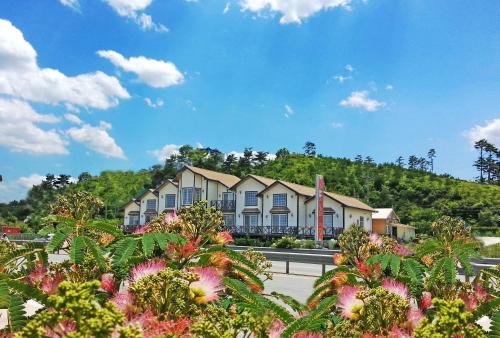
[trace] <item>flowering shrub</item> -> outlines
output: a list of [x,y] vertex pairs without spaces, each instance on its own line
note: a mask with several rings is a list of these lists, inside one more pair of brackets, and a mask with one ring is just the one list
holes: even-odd
[[[456,275],[460,267],[469,278],[473,276],[469,259],[475,255],[475,243],[464,235],[449,237],[450,231],[439,230],[438,236],[418,245],[415,252],[387,237],[366,234],[361,227],[353,226],[338,238],[342,253],[334,254],[333,261],[337,267],[315,280],[314,289],[306,304],[279,293],[265,294],[263,281],[273,278],[268,269],[271,265],[262,254],[250,249],[240,254],[226,247],[233,240],[231,234],[221,230],[222,214],[201,201],[177,213],[162,214],[134,233],[127,236],[113,225],[90,218],[102,203],[84,192],[60,199],[48,220],[57,232],[47,249],[37,244],[15,247],[0,258],[0,309],[8,309],[8,325],[0,335],[22,337],[270,337],[320,338],[325,337],[484,337],[485,333],[475,322],[486,314],[495,321],[492,334],[497,334],[500,329],[498,311],[500,274],[497,269],[485,269],[471,281],[460,281]],[[69,252],[69,260],[59,263],[49,263],[47,252],[66,248]],[[27,317],[22,304],[32,298],[44,306],[31,318]],[[281,241],[287,245],[297,241],[293,238],[286,238]],[[438,229],[449,229],[442,219]],[[455,222],[451,232],[459,234]]]

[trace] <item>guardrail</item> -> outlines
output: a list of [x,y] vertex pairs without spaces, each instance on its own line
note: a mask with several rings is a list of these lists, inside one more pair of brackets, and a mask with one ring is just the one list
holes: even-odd
[[[322,266],[322,274],[326,273],[326,265],[333,265],[332,255],[335,253],[340,252],[340,250],[304,249],[279,249],[263,247],[251,247],[256,251],[261,252],[268,260],[273,261],[286,262],[285,273],[290,274],[290,263],[299,263],[316,264]],[[500,258],[473,258],[471,261],[475,275],[482,269],[500,265]],[[241,252],[250,247],[236,246],[230,246],[233,250]],[[458,271],[461,275],[464,273],[463,269],[459,267]]]

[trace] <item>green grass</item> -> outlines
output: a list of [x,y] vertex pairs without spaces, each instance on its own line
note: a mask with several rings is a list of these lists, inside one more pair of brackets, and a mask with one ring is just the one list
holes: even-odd
[[495,244],[482,247],[480,251],[481,255],[484,257],[500,258],[500,243]]

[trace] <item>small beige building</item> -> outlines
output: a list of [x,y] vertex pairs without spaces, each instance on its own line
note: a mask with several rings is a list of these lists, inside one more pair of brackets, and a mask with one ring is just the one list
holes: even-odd
[[374,233],[390,235],[395,238],[400,240],[409,241],[415,238],[415,227],[401,223],[399,218],[395,212],[393,208],[376,208],[373,214],[373,231]]

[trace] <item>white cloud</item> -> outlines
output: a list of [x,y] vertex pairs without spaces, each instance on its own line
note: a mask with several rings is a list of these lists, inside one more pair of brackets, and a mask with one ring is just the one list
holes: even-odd
[[294,114],[294,111],[292,107],[287,104],[285,104],[284,109],[285,107],[285,111],[284,115],[287,119],[288,118]]
[[181,147],[180,145],[172,144],[168,144],[166,145],[160,149],[159,149],[148,151],[148,153],[156,158],[159,162],[163,162],[167,159],[169,158],[173,155],[175,155],[179,154],[179,148]]
[[301,23],[302,20],[320,11],[338,7],[342,7],[349,9],[350,0],[242,0],[239,2],[243,11],[248,11],[255,12],[260,14],[267,11],[272,12],[277,12],[281,14],[280,23],[282,24],[295,23]]
[[6,99],[0,97],[0,145],[14,152],[22,152],[40,155],[61,154],[67,154],[66,142],[56,130],[44,130],[37,125],[43,123],[51,124],[59,122],[58,118],[49,114],[41,114],[37,112],[26,102],[15,99]]
[[468,138],[472,146],[477,140],[486,139],[490,143],[496,146],[496,147],[500,147],[500,118],[496,118],[496,119],[485,121],[485,125],[481,126],[482,125],[476,125],[469,130],[464,133],[465,137]]
[[33,174],[29,176],[20,177],[14,180],[10,180],[8,177],[4,177],[4,181],[0,185],[0,203],[7,203],[14,200],[19,200],[25,198],[27,191],[33,187],[33,185],[37,185],[41,183],[46,177],[37,174]]
[[164,102],[162,99],[158,98],[154,101],[148,97],[147,96],[144,100],[149,107],[154,108],[159,108],[164,106]]
[[353,66],[349,64],[348,63],[345,67],[345,69],[349,72],[353,72],[354,70]]
[[334,75],[334,79],[340,83],[342,83],[352,78],[353,77],[349,76],[336,75],[335,77]]
[[101,121],[98,127],[87,124],[84,124],[80,127],[76,127],[70,128],[67,132],[68,136],[76,142],[83,144],[88,148],[107,157],[111,157],[121,159],[127,159],[121,147],[118,146],[113,138],[109,134],[107,130],[111,129],[111,124],[107,122]]
[[227,2],[223,10],[223,14],[227,14],[228,13],[230,9],[230,5],[232,5],[228,2]]
[[63,5],[68,7],[76,11],[79,11],[80,9],[80,7],[79,0],[59,0],[59,2]]
[[343,128],[343,123],[337,122],[333,122],[332,121],[331,126],[336,129],[341,128]]
[[78,124],[78,125],[82,124],[82,120],[76,115],[68,113],[64,115],[64,118],[69,122],[74,124]]
[[393,85],[389,84],[387,85],[386,85],[385,89],[389,91],[393,90],[394,89]]
[[37,54],[31,44],[25,40],[22,32],[12,25],[10,21],[0,19],[0,93],[14,96],[29,100],[50,104],[67,103],[92,108],[105,109],[115,106],[119,103],[119,99],[126,99],[130,97],[127,91],[121,85],[117,78],[100,72],[82,74],[75,76],[69,77],[55,69],[47,68],[39,68],[37,61]]
[[121,54],[111,50],[101,50],[96,53],[102,57],[107,59],[116,66],[121,68],[126,71],[134,73],[138,76],[139,80],[155,88],[163,88],[180,84],[184,81],[184,76],[173,63],[166,61],[147,58],[143,56],[126,58]]
[[152,3],[152,0],[104,0],[118,15],[129,18],[133,20],[144,30],[153,30],[159,32],[165,32],[169,30],[164,25],[155,23],[150,15],[146,14],[142,12]]
[[351,94],[348,98],[341,101],[339,104],[346,107],[359,108],[363,109],[367,111],[376,111],[381,108],[387,104],[385,102],[381,102],[374,99],[371,99],[367,96],[369,95],[368,91],[356,91],[351,93]]

